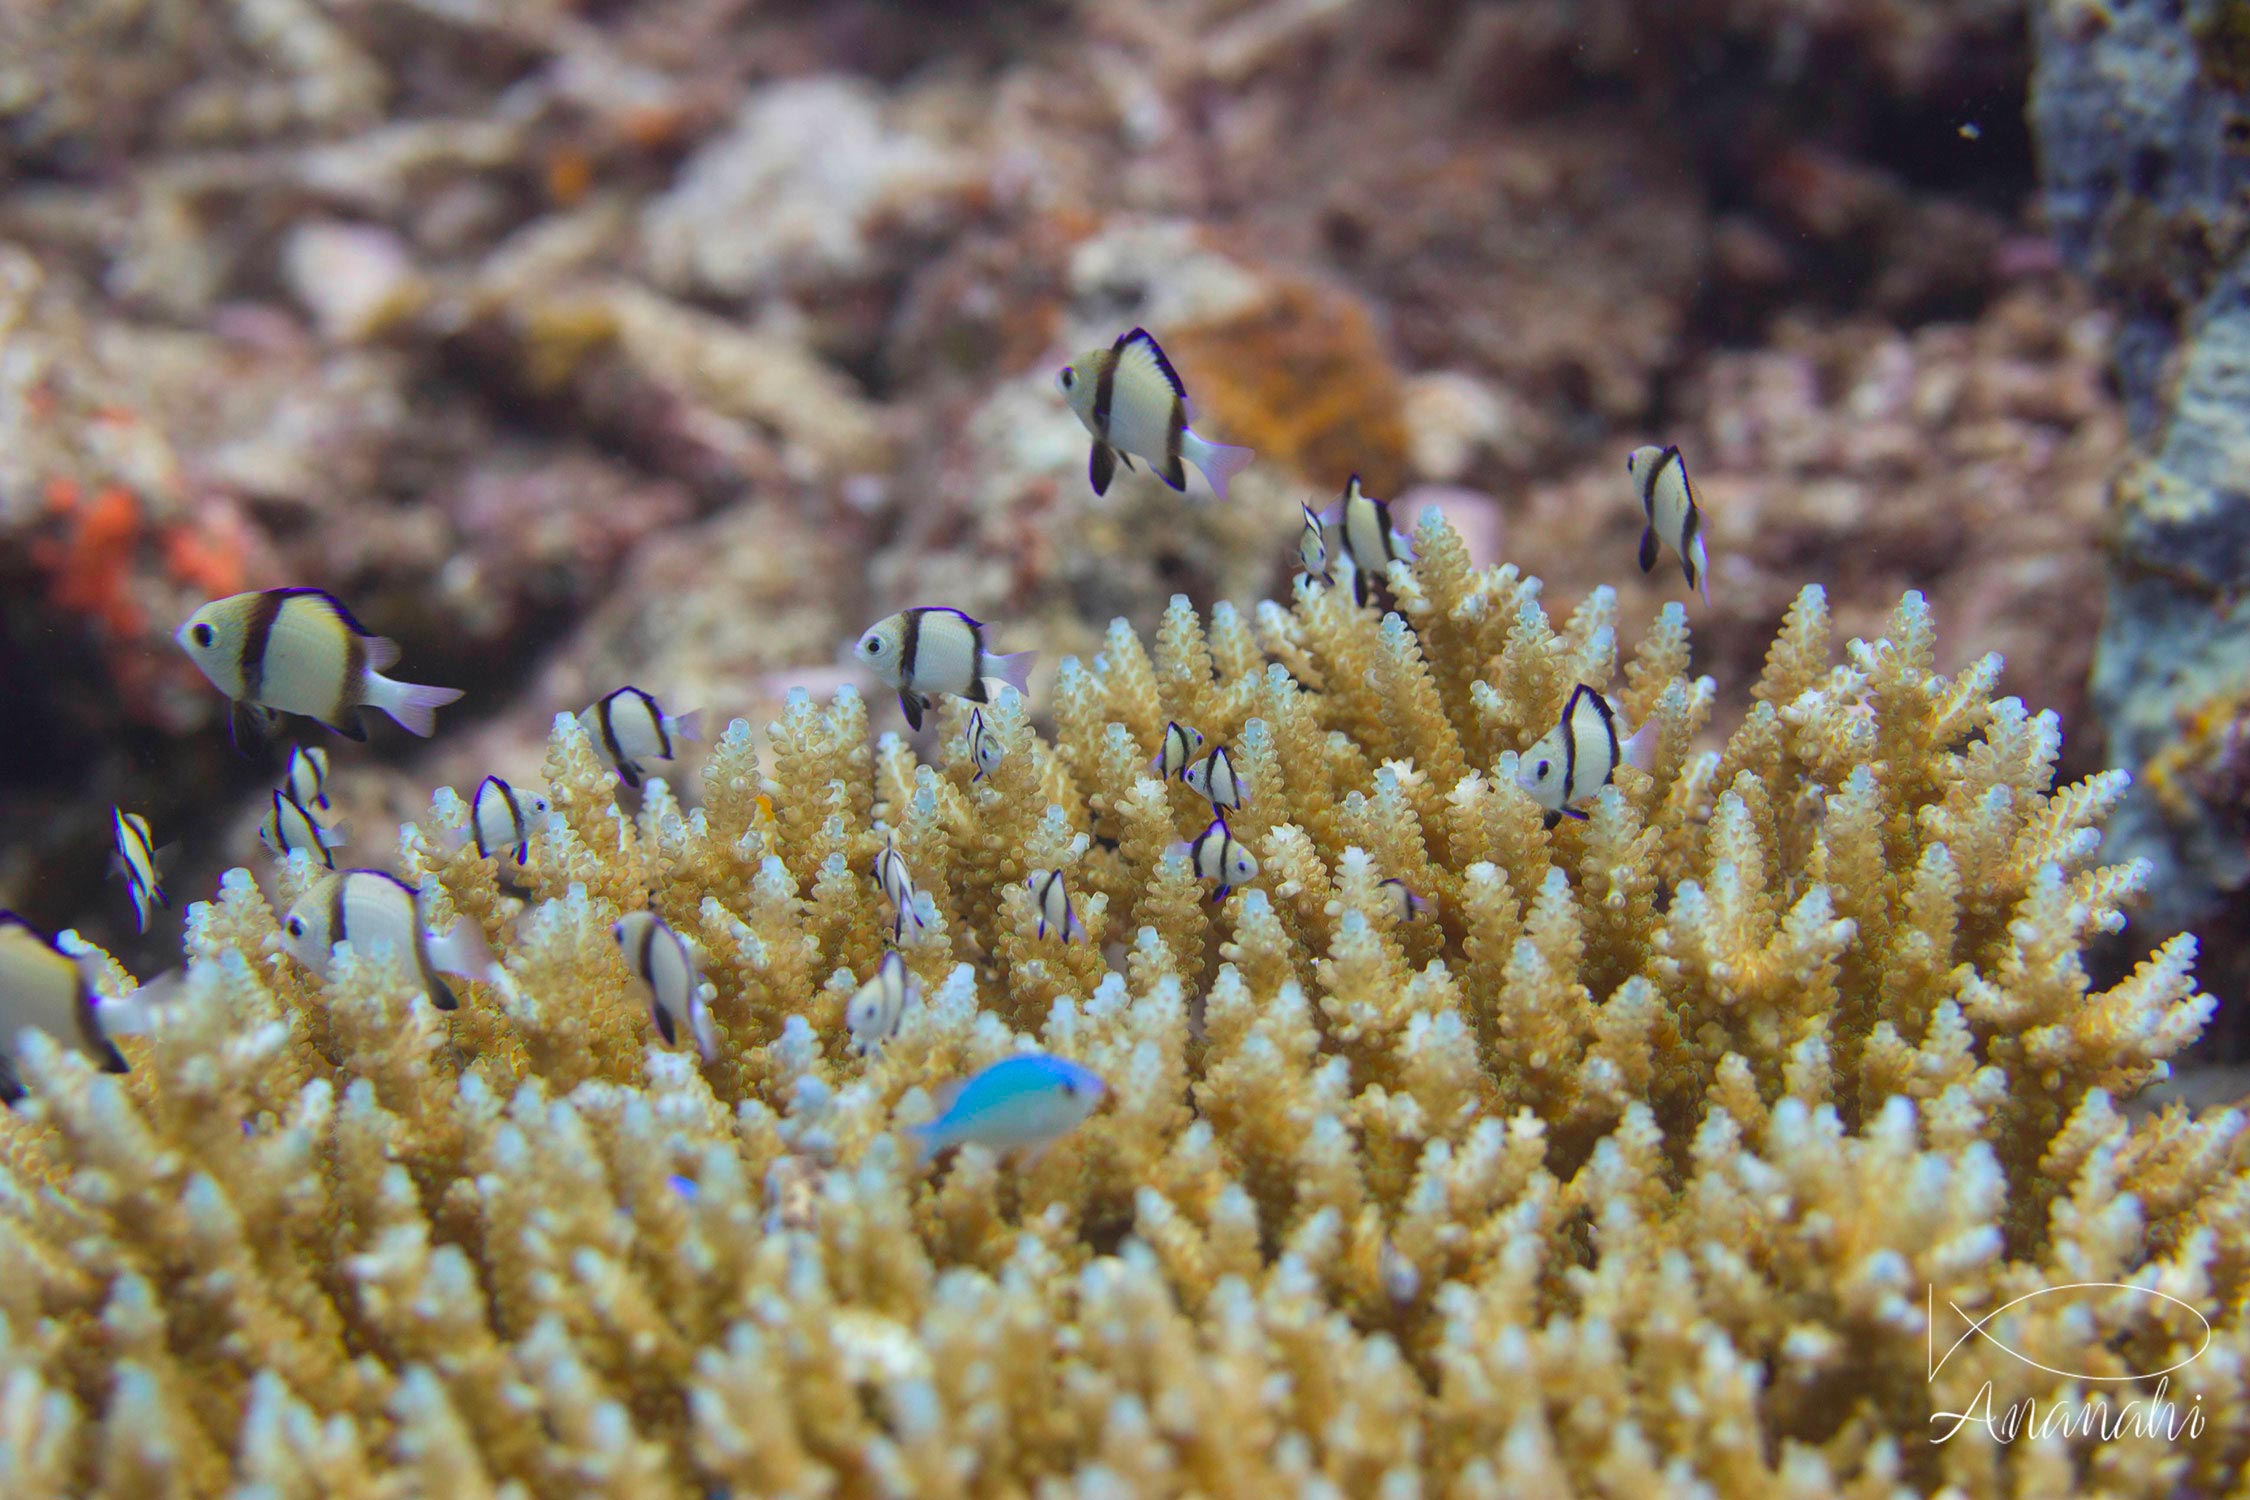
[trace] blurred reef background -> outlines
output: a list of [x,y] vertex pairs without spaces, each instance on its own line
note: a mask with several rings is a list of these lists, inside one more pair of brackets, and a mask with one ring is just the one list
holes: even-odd
[[[1733,720],[1800,585],[1824,585],[1841,635],[1875,635],[1907,587],[1925,591],[1951,652],[2006,654],[2003,690],[2064,716],[2063,780],[2115,763],[2140,775],[2107,852],[2158,866],[2130,941],[2198,931],[2220,1050],[2243,1051],[2242,889],[2250,878],[2249,367],[2240,195],[2250,134],[2250,6],[1957,0],[1432,3],[1254,0],[561,4],[538,0],[78,0],[0,15],[0,564],[0,903],[130,949],[122,895],[99,887],[113,801],[195,848],[183,889],[244,857],[271,768],[230,754],[213,696],[168,639],[197,603],[238,589],[318,581],[404,648],[418,678],[469,690],[436,744],[333,745],[357,829],[378,847],[432,784],[536,767],[552,715],[632,681],[676,705],[770,716],[790,685],[845,681],[838,648],[894,607],[939,599],[995,622],[1003,648],[1089,654],[1118,614],[1146,632],[1174,592],[1202,605],[1278,594],[1293,564],[1298,498],[1324,506],[1353,471],[1412,516],[1438,504],[1482,564],[1504,556],[1539,574],[1559,607],[1608,582],[1636,633],[1679,579],[1639,576],[1623,453],[1646,440],[1683,446],[1713,527],[1712,610],[1694,609],[1698,657]],[[1227,507],[1180,500],[1141,475],[1092,496],[1082,431],[1050,386],[1057,364],[1135,322],[1156,330],[1198,396],[1200,430],[1260,452]]]

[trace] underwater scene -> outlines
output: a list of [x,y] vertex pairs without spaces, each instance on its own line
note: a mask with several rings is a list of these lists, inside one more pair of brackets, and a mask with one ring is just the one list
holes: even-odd
[[1864,1500],[2250,1496],[2250,4],[2231,0],[5,0],[0,40],[0,1500]]

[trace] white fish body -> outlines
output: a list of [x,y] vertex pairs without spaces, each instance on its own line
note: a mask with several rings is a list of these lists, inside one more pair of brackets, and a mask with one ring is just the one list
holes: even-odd
[[348,738],[366,739],[358,709],[371,706],[387,714],[409,732],[425,738],[435,732],[435,709],[460,699],[461,690],[402,683],[379,675],[398,658],[397,645],[364,629],[336,598],[316,588],[283,588],[234,595],[202,605],[177,631],[174,639],[213,685],[236,705],[234,728],[239,741],[265,733],[275,712],[313,717]]
[[1298,549],[1302,574],[1324,585],[1332,581],[1330,550],[1327,539],[1328,525],[1310,506],[1300,502],[1303,524],[1299,534]]
[[271,809],[256,829],[261,842],[278,858],[286,860],[290,853],[301,850],[331,870],[335,867],[331,850],[348,842],[348,832],[341,826],[323,826],[299,800],[285,788],[276,788],[271,795]]
[[702,977],[684,940],[654,912],[642,911],[625,914],[612,929],[629,968],[649,993],[651,1018],[667,1046],[678,1045],[677,1019],[686,1018],[700,1056],[709,1063],[717,1053],[714,1028],[702,995]]
[[1617,764],[1624,763],[1647,769],[1659,741],[1654,722],[1629,735],[1615,707],[1595,689],[1580,683],[1575,686],[1556,726],[1520,756],[1517,784],[1547,811],[1582,819],[1587,816],[1574,805],[1591,797],[1609,782]]
[[1168,722],[1159,752],[1152,764],[1152,768],[1161,779],[1169,780],[1183,773],[1196,749],[1204,743],[1204,737],[1199,730],[1173,722]]
[[1371,596],[1372,584],[1381,580],[1391,561],[1413,561],[1414,555],[1410,541],[1394,527],[1388,502],[1365,494],[1359,475],[1351,475],[1341,499],[1324,519],[1339,540],[1339,550],[1350,571],[1355,602],[1364,606]]
[[128,1065],[106,1033],[113,1018],[112,1006],[94,993],[84,965],[12,912],[0,911],[0,1104],[13,1104],[24,1094],[12,1061],[14,1037],[24,1027],[37,1027],[59,1041],[79,1044],[104,1072],[128,1072]]
[[518,866],[527,863],[531,818],[549,812],[549,802],[539,795],[521,792],[497,776],[488,775],[478,786],[471,802],[471,828],[480,857],[493,858],[512,856]]
[[1086,932],[1076,915],[1061,872],[1054,870],[1033,871],[1027,879],[1037,913],[1036,935],[1043,940],[1050,932],[1059,933],[1066,942],[1084,940]]
[[1638,558],[1643,573],[1652,571],[1660,557],[1660,546],[1669,547],[1680,557],[1688,586],[1697,589],[1708,607],[1708,559],[1700,511],[1678,447],[1648,445],[1636,449],[1627,457],[1627,467],[1644,511],[1645,522]]
[[970,758],[976,768],[971,778],[972,782],[981,780],[998,768],[1004,757],[1004,748],[986,723],[979,708],[972,708],[968,739]]
[[1394,877],[1380,881],[1380,888],[1389,903],[1394,920],[1402,924],[1414,920],[1426,912],[1430,906],[1429,900],[1417,894],[1401,880]]
[[1106,1091],[1103,1081],[1089,1070],[1066,1059],[1038,1053],[1013,1055],[968,1078],[938,1118],[908,1131],[925,1160],[950,1147],[974,1144],[996,1151],[1020,1150],[1035,1154],[1084,1121],[1098,1105]]
[[701,739],[701,711],[668,716],[654,697],[633,685],[612,692],[582,712],[578,721],[602,749],[628,787],[639,788],[645,776],[645,761],[675,759],[679,742]]
[[893,843],[887,843],[883,850],[879,851],[874,862],[873,873],[879,889],[893,902],[895,908],[894,941],[902,939],[905,925],[911,920],[919,930],[923,921],[916,908],[916,890],[904,858]]
[[317,976],[327,978],[336,944],[350,941],[356,953],[370,957],[388,954],[392,962],[407,966],[421,981],[426,995],[437,1009],[454,1010],[458,1002],[439,970],[480,978],[491,966],[491,957],[474,922],[461,916],[443,939],[432,938],[424,922],[418,890],[385,871],[358,868],[329,875],[291,906],[282,926],[283,949]]
[[1214,903],[1223,902],[1233,889],[1255,878],[1259,867],[1253,855],[1235,839],[1222,814],[1192,840],[1173,845],[1170,851],[1187,857],[1197,878],[1218,881],[1219,885],[1212,898]]
[[1183,771],[1181,779],[1194,791],[1210,802],[1215,811],[1222,812],[1239,808],[1246,800],[1226,746],[1214,748],[1211,754],[1190,765]]
[[1028,673],[1036,652],[992,653],[986,646],[983,624],[957,609],[943,606],[917,606],[884,618],[863,633],[854,647],[854,659],[897,692],[910,726],[918,731],[931,698],[946,693],[977,704],[989,702],[989,684],[998,683],[1028,694]]
[[319,747],[295,746],[292,750],[287,768],[284,785],[290,796],[307,809],[329,810],[331,805],[325,791],[325,781],[330,767],[326,750]]
[[920,981],[908,970],[896,949],[886,952],[874,975],[858,988],[845,1007],[845,1019],[856,1049],[863,1054],[875,1053],[898,1032],[906,1007],[920,999]]
[[127,883],[129,894],[135,908],[138,932],[146,933],[150,911],[167,903],[159,878],[160,857],[152,844],[149,826],[142,816],[113,807],[113,821],[118,865]]
[[1152,336],[1138,326],[1118,338],[1109,349],[1088,351],[1058,373],[1058,387],[1094,440],[1089,461],[1089,477],[1096,495],[1105,494],[1120,458],[1129,469],[1133,457],[1142,458],[1174,491],[1186,491],[1185,463],[1201,469],[1217,497],[1225,500],[1229,479],[1252,459],[1252,450],[1209,442],[1191,431],[1184,385]]

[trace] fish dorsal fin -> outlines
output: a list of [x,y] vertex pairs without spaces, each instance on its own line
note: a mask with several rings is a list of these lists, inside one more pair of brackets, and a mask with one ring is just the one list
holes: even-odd
[[1187,400],[1183,383],[1156,341],[1144,328],[1136,327],[1116,340],[1113,348],[1121,367],[1138,363],[1153,369],[1182,403]]

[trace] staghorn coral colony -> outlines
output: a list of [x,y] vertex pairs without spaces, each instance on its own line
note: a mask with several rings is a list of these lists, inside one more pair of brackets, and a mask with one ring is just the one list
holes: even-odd
[[[317,873],[300,853],[269,895],[238,871],[189,915],[185,985],[115,1078],[39,1037],[24,1050],[29,1097],[0,1127],[0,1492],[10,1496],[1453,1496],[2218,1494],[2246,1461],[2250,1155],[2241,1113],[2124,1113],[2209,1017],[2182,937],[2096,993],[2079,950],[2118,924],[2143,871],[2090,863],[2121,773],[2053,790],[2058,721],[1995,693],[1997,658],[1943,675],[1928,610],[1909,594],[1880,638],[1836,647],[1819,590],[1798,597],[1739,725],[1719,729],[1677,604],[1626,652],[1606,589],[1557,622],[1516,567],[1481,568],[1434,514],[1388,576],[1392,614],[1302,581],[1288,604],[1167,610],[1151,648],[1123,624],[1055,680],[1050,739],[1006,693],[980,716],[998,757],[972,757],[965,704],[939,707],[936,763],[869,729],[860,696],[794,697],[761,737],[738,719],[717,740],[692,806],[661,779],[627,799],[576,719],[556,720],[524,865],[479,857],[447,792],[398,848],[436,923],[475,922],[501,966],[440,1014],[408,973],[343,952],[323,984],[281,954],[276,920]],[[970,1147],[921,1165],[900,1132],[937,1114],[944,1082],[1031,1048],[1092,1068],[1109,1096],[1085,1123],[1027,1161]],[[1515,778],[1577,682],[1605,688],[1658,748],[1552,827]],[[1149,766],[1171,721],[1228,746],[1242,795],[1230,822],[1260,873],[1221,904],[1177,850],[1210,809]],[[692,943],[707,985],[712,1054],[661,1045],[610,925],[647,907]],[[1932,1417],[2098,1396],[2142,1406],[2117,1432],[2023,1431]],[[862,1054],[843,1016],[894,940],[917,985],[894,1037]],[[1042,936],[1029,876],[1066,881],[1085,937]],[[921,895],[900,923],[869,872],[895,846]]]

